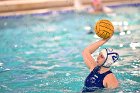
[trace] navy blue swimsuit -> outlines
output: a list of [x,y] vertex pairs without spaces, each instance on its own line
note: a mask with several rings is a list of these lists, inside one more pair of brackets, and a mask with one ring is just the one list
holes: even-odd
[[93,71],[91,71],[89,75],[87,77],[85,81],[84,86],[82,91],[83,93],[86,92],[93,92],[98,89],[103,88],[105,88],[103,84],[104,77],[109,74],[112,73],[110,70],[106,72],[101,74],[98,72],[100,69],[100,67],[98,66],[94,68]]

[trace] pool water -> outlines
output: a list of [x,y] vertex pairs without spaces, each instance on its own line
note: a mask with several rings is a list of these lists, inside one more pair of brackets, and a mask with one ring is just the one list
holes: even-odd
[[[106,44],[102,46],[99,50],[106,47],[110,47],[115,49],[120,53],[120,58],[118,62],[111,68],[114,73],[118,79],[120,84],[119,88],[111,90],[99,90],[100,93],[140,93],[140,36],[140,11],[139,13],[140,7],[124,7],[120,7],[114,8],[115,13],[109,14],[98,14],[94,15],[85,13],[76,13],[72,11],[67,13],[63,12],[59,13],[56,12],[52,14],[37,14],[33,15],[17,16],[1,17],[0,20],[0,93],[79,93],[84,85],[84,81],[86,77],[89,73],[89,71],[83,61],[81,53],[84,48],[92,42],[94,42],[100,39],[96,37],[94,33],[92,34],[87,34],[86,27],[90,27],[95,24],[95,22],[101,19],[107,19],[115,23],[116,27],[115,33],[113,37]],[[118,25],[120,25],[120,27],[127,26],[129,33],[125,32],[123,34],[119,34]],[[97,56],[99,51],[94,55]],[[123,26],[123,21],[125,23]]]

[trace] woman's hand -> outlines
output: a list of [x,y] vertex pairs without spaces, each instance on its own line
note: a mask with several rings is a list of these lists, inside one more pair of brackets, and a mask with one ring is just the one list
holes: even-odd
[[101,39],[107,42],[113,35],[112,36],[106,39]]

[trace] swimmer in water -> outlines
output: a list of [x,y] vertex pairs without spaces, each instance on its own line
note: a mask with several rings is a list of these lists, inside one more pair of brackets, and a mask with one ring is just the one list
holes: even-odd
[[109,13],[113,11],[109,8],[104,6],[103,5],[102,3],[101,0],[92,0],[92,5],[93,9],[89,10],[89,13],[100,13],[104,12],[105,13]]
[[118,81],[115,76],[110,69],[110,66],[118,60],[119,56],[117,52],[113,51],[113,49],[107,48],[102,50],[99,54],[97,58],[97,61],[95,61],[95,60],[91,55],[101,46],[109,40],[110,39],[103,39],[101,40],[100,40],[92,44],[85,48],[83,52],[82,53],[85,64],[86,64],[90,71],[90,73],[85,80],[84,85],[82,92],[82,93],[89,92],[93,92],[97,90],[98,89],[106,88],[108,89],[112,89],[117,88],[119,84]]

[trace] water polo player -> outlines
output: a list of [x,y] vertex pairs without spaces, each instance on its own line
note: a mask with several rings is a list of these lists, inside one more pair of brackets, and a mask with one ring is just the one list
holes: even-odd
[[103,49],[99,54],[96,62],[95,60],[92,56],[97,49],[108,41],[112,36],[114,32],[114,28],[112,23],[108,20],[100,20],[96,23],[95,27],[95,31],[98,36],[102,38],[102,39],[92,44],[85,48],[83,52],[82,53],[84,61],[89,69],[90,69],[90,73],[87,77],[85,81],[84,86],[82,92],[93,92],[98,89],[102,88],[106,88],[110,89],[117,88],[119,84],[118,81],[115,76],[110,69],[110,66],[117,61],[119,57],[118,53],[113,50],[114,49],[109,48]]
[[89,69],[90,69],[90,73],[87,77],[85,81],[84,86],[82,92],[93,92],[97,89],[102,88],[108,88],[110,89],[117,88],[119,84],[118,85],[118,81],[115,76],[110,69],[110,67],[113,63],[117,61],[119,57],[118,53],[114,52],[113,49],[103,49],[100,53],[97,58],[97,61],[95,61],[95,59],[90,55],[93,53],[102,45],[108,41],[108,39],[103,39],[99,41],[94,43],[89,46],[85,48],[82,54],[85,62]]

